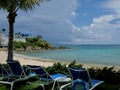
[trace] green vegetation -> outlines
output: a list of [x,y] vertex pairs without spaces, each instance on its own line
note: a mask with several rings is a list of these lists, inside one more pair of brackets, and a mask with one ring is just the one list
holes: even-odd
[[[110,67],[110,68],[105,67],[102,69],[89,68],[88,70],[90,74],[91,78],[101,80],[105,81],[104,82],[104,83],[100,85],[96,88],[93,90],[118,90],[119,87],[120,89],[120,70],[118,71],[114,71],[114,67]],[[54,73],[58,73],[59,72],[60,73],[69,74],[69,70],[68,72],[66,64],[56,63],[51,67],[47,67],[46,69],[49,73],[53,74]],[[75,67],[82,68],[82,64],[76,64],[76,61],[75,60],[69,64],[68,67]]]
[[8,16],[7,17],[9,25],[9,38],[8,47],[9,45],[8,50],[8,55],[7,60],[13,60],[13,46],[14,32],[14,25],[16,18],[18,10],[29,11],[27,10],[32,10],[36,7],[34,6],[39,6],[41,2],[45,1],[49,1],[47,0],[26,0],[28,1],[24,0],[6,0],[8,1],[4,0],[0,0],[0,11],[1,9],[8,12]]
[[68,70],[67,69],[66,64],[62,64],[58,62],[59,63],[54,63],[53,66],[50,66],[45,68],[47,72],[49,72],[51,74],[60,73],[64,74],[68,74]]
[[[120,90],[117,88],[120,88],[120,70],[118,71],[114,71],[114,69],[113,71],[114,67],[110,67],[110,68],[105,67],[102,69],[89,68],[88,70],[90,74],[91,78],[103,80],[104,82],[94,89],[95,90]],[[40,82],[36,81],[38,80],[38,77],[34,77],[36,78],[32,78],[28,80],[30,81],[34,84],[26,84],[27,80],[19,82],[16,83],[14,89],[17,90],[42,90],[42,87],[38,84],[43,82]],[[56,73],[60,73],[69,74],[69,72],[67,68],[67,65],[66,64],[62,64],[58,62],[59,63],[54,63],[54,65],[53,66],[45,67],[47,68],[43,67],[47,70],[47,72],[51,74]],[[75,60],[69,64],[68,67],[70,66],[71,67],[82,67],[82,65],[80,64],[76,64],[76,61]],[[1,83],[0,88],[0,90],[8,90],[9,86],[7,85],[2,85]],[[53,85],[49,84],[45,84],[46,89],[47,88],[46,90],[50,90],[48,89]],[[3,65],[7,68],[8,68],[6,64]],[[23,68],[26,68],[26,66],[23,66]]]
[[90,74],[92,78],[103,80],[107,83],[114,84],[120,84],[120,70],[118,71],[114,71],[114,69],[113,71],[114,67],[110,67],[110,68],[105,67],[102,69],[98,69],[90,68],[88,69]]
[[51,45],[51,44],[46,41],[40,38],[43,38],[39,35],[35,36],[37,37],[27,38],[26,37],[26,42],[24,42],[18,41],[20,42],[14,41],[14,50],[21,50],[25,51],[28,50],[26,51],[34,50],[47,49],[51,49],[55,48],[55,47]]

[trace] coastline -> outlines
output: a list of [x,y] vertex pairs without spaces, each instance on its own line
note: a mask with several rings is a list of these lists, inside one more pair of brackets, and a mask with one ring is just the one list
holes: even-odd
[[[56,62],[57,62],[59,61],[51,60],[45,60],[32,57],[30,57],[18,54],[14,54],[14,60],[18,60],[21,64],[22,65],[38,65],[46,67],[51,66]],[[113,66],[104,65],[94,64],[88,64],[80,63],[82,64],[84,68],[98,68],[102,69],[102,68],[107,67],[110,68],[108,67],[113,67]],[[6,63],[7,57],[7,51],[1,50],[0,51],[0,63],[2,64]],[[120,70],[120,66],[114,66],[114,68],[113,70],[117,71]],[[60,62],[60,63],[64,64],[68,64],[71,62]]]
[[[38,65],[46,67],[49,66],[51,66],[55,63],[50,61],[45,61],[33,58],[21,55],[17,54],[14,54],[14,60],[18,60],[21,64],[22,65]],[[7,51],[0,51],[0,56],[1,60],[0,58],[0,63],[2,64],[6,63],[7,57]]]

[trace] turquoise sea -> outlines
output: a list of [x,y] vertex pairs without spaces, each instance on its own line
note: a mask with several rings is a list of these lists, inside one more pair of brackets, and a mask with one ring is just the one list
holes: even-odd
[[76,60],[77,63],[95,64],[108,65],[120,66],[120,45],[62,45],[68,47],[71,49],[55,50],[45,50],[39,51],[29,52],[25,52],[19,53],[24,55],[26,56],[38,58],[40,58],[44,60],[55,60],[60,61],[73,62],[71,61]]

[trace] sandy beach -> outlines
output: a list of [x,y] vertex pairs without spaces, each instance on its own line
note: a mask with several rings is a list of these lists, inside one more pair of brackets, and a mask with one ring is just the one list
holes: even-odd
[[[18,60],[21,64],[22,65],[38,65],[46,67],[48,66],[52,66],[55,62],[56,61],[46,61],[38,59],[25,56],[17,54],[14,54],[14,60]],[[7,57],[7,51],[2,51],[1,49],[0,54],[0,62],[1,64],[6,63]],[[94,67],[95,68],[100,68],[103,69],[101,68],[106,67],[105,65],[91,64],[83,64],[82,63],[83,67],[88,68]],[[120,66],[114,66],[114,70],[118,70],[116,71],[120,70]],[[65,62],[60,62],[63,63],[67,63]],[[107,66],[108,67],[113,67],[111,66]]]
[[[14,60],[18,60],[21,64],[22,65],[38,65],[46,67],[49,66],[51,66],[55,63],[53,62],[46,61],[40,60],[38,60],[33,58],[22,56],[23,55],[14,54]],[[7,57],[7,51],[0,51],[0,63],[3,63],[1,64],[6,63]]]

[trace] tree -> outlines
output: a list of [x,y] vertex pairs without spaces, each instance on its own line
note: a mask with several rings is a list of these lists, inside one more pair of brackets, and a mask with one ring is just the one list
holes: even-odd
[[28,11],[29,10],[33,10],[33,7],[34,9],[37,4],[39,6],[41,2],[45,1],[49,1],[47,0],[0,0],[0,9],[2,9],[8,12],[8,16],[7,17],[9,25],[9,35],[8,50],[8,55],[7,60],[13,60],[13,46],[14,32],[14,27],[15,19],[17,15],[17,11],[20,10]]
[[42,39],[42,36],[41,35],[37,35],[36,38],[41,39]]

